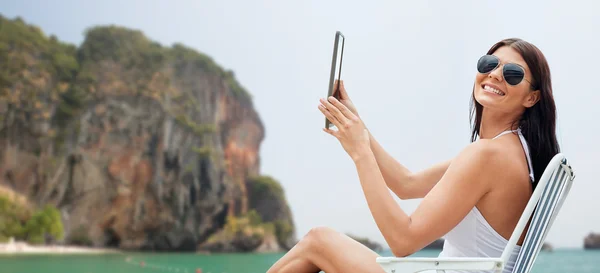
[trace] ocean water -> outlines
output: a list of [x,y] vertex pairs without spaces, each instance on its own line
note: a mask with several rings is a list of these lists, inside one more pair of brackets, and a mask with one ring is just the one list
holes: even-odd
[[[184,254],[174,253],[166,254],[144,253],[125,253],[127,254],[75,255],[65,255],[61,254],[41,255],[34,254],[24,255],[0,255],[0,273],[149,273],[153,272],[188,273],[197,273],[199,268],[202,273],[263,273],[284,253],[276,254]],[[600,251],[563,250],[558,249],[553,252],[542,252],[538,258],[532,272],[537,273],[600,273]],[[415,253],[411,256],[429,257],[436,256],[440,252],[436,250],[428,250]],[[390,255],[391,253],[383,252],[382,255]]]

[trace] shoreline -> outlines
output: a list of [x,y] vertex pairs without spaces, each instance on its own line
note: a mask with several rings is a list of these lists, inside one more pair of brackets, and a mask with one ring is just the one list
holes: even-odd
[[57,245],[32,245],[25,242],[15,241],[11,240],[6,243],[0,243],[0,256],[8,255],[35,254],[105,254],[122,253],[122,251],[115,249],[101,248],[85,247],[79,246]]
[[[32,245],[26,242],[10,240],[9,242],[4,243],[0,243],[0,256],[39,254],[115,254],[130,253],[130,251],[124,251],[119,249],[109,248],[86,247],[82,246],[66,245]],[[595,249],[588,249],[573,247],[564,247],[562,248],[556,248],[551,251],[544,251],[542,252],[567,251],[579,251],[583,250],[588,251],[598,251]],[[209,255],[230,254],[232,253],[216,253],[205,251],[198,251],[194,254],[203,255]],[[432,248],[425,250],[429,251],[440,251],[440,249]],[[253,252],[256,253],[278,253],[277,251],[271,252]],[[386,248],[381,251],[381,253],[385,253],[390,250]],[[133,251],[134,254],[137,251]]]

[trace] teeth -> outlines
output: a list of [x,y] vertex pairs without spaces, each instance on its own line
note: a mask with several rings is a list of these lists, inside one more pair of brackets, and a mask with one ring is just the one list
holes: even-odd
[[499,95],[504,96],[505,94],[501,91],[491,87],[487,85],[484,85],[484,89],[488,91],[491,91]]

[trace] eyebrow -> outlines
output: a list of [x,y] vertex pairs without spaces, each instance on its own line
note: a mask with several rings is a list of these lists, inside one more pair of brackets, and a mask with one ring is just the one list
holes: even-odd
[[504,64],[509,63],[513,63],[518,65],[522,67],[523,69],[528,70],[529,70],[528,66],[525,64],[521,63],[517,61],[509,61],[507,62],[500,58],[500,56],[495,55],[493,56],[499,57],[497,58],[501,61],[500,62]]
[[497,55],[493,55],[499,58],[497,59],[499,59],[501,63],[512,63],[517,64],[523,67],[524,69],[526,66],[526,65],[520,62],[516,61],[509,61],[507,62],[505,61]]

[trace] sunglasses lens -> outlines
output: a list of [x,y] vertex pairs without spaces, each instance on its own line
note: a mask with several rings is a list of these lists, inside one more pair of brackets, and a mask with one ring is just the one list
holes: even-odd
[[514,64],[506,64],[504,67],[503,71],[504,75],[504,78],[508,84],[512,85],[516,85],[520,83],[523,79],[524,77],[524,73],[523,69],[519,66]]
[[495,56],[489,55],[483,55],[478,61],[477,66],[478,72],[483,74],[488,73],[497,67],[499,63],[499,61]]

